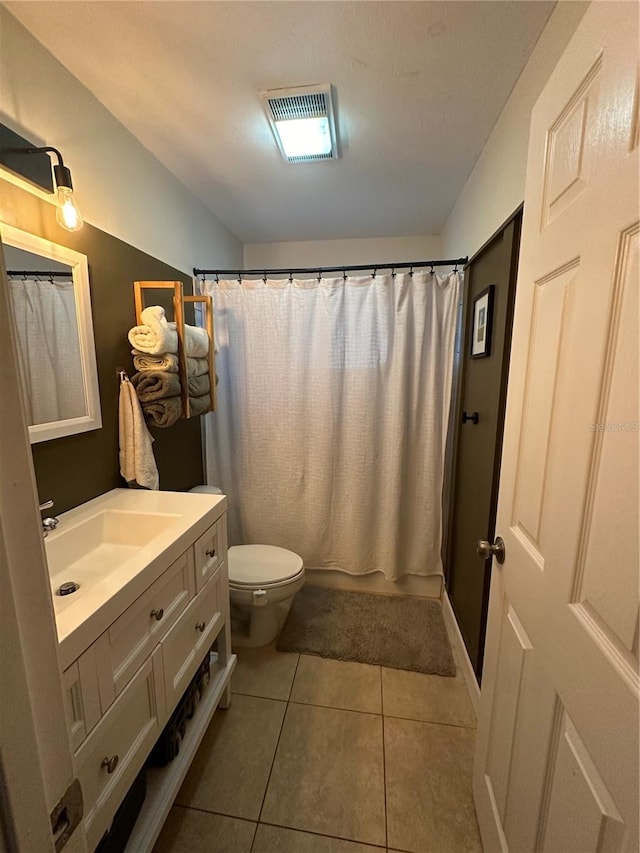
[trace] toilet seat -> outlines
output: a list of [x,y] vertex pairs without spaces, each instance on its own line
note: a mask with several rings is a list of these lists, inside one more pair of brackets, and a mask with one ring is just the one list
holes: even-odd
[[265,545],[241,545],[228,548],[228,555],[229,585],[237,589],[266,589],[278,587],[294,583],[303,573],[303,562],[301,557],[293,552],[280,547]]

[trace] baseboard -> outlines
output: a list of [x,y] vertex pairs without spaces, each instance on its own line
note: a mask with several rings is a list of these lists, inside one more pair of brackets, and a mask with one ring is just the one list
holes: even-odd
[[466,685],[477,717],[479,713],[480,695],[480,689],[465,645],[454,613],[445,587],[442,589],[442,607],[443,617],[450,641],[454,649],[457,664],[461,666]]
[[411,575],[406,575],[398,581],[388,581],[381,572],[370,573],[365,575],[352,575],[339,570],[305,568],[305,582],[310,585],[319,586],[349,591],[434,598],[439,599],[443,590],[442,577],[438,575],[425,576]]

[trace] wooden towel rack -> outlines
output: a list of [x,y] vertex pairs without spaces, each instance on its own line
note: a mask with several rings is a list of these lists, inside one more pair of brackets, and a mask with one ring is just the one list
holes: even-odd
[[199,303],[205,306],[205,328],[209,337],[208,368],[211,404],[207,411],[214,411],[216,407],[215,349],[213,321],[213,304],[211,296],[185,296],[183,292],[183,284],[179,281],[134,281],[134,296],[136,319],[137,324],[141,323],[141,314],[145,307],[143,291],[155,289],[173,290],[173,300],[174,316],[178,337],[178,359],[183,413],[182,417],[187,418],[191,417],[190,410],[188,388],[188,380],[185,339],[184,304],[188,303],[193,304]]

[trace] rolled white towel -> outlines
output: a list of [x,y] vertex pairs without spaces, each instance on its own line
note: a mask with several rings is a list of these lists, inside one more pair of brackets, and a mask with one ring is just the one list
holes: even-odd
[[[154,370],[154,371],[161,370],[172,373],[179,373],[179,364],[177,355],[169,353],[155,355],[142,353],[134,349],[131,352],[136,370],[140,372]],[[188,357],[186,360],[188,377],[196,377],[209,372],[209,363],[208,358],[196,358]]]
[[140,317],[142,324],[131,329],[128,334],[129,341],[136,350],[148,354],[177,353],[178,349],[178,338],[175,323],[167,323],[164,309],[160,306],[150,306],[142,311]]
[[[178,352],[178,337],[175,322],[167,322],[164,309],[160,306],[150,306],[142,311],[140,317],[143,324],[132,328],[128,335],[129,341],[133,347],[141,353],[155,355],[167,353],[174,354]],[[209,348],[209,337],[207,331],[203,328],[185,325],[185,353],[186,357],[201,358],[207,356]]]
[[185,325],[185,342],[186,356],[190,358],[203,358],[208,355],[209,347],[209,336],[205,328]]
[[173,373],[179,373],[179,367],[177,355],[169,353],[163,353],[155,355],[141,352],[133,348],[132,353],[134,365],[137,371],[154,370],[162,370]]

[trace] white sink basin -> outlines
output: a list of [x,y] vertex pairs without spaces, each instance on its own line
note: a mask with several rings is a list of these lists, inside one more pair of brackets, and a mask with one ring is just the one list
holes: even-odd
[[[201,535],[214,523],[227,506],[225,496],[191,493],[116,489],[59,516],[59,526],[44,539],[63,668],[84,650]],[[65,595],[59,594],[61,584],[77,584],[77,590]]]
[[107,574],[116,569],[178,520],[182,516],[174,514],[145,513],[114,509],[99,512],[67,528],[64,521],[57,535],[48,539],[45,545],[51,583],[55,595],[64,582],[74,582],[82,587],[89,583],[103,580]]

